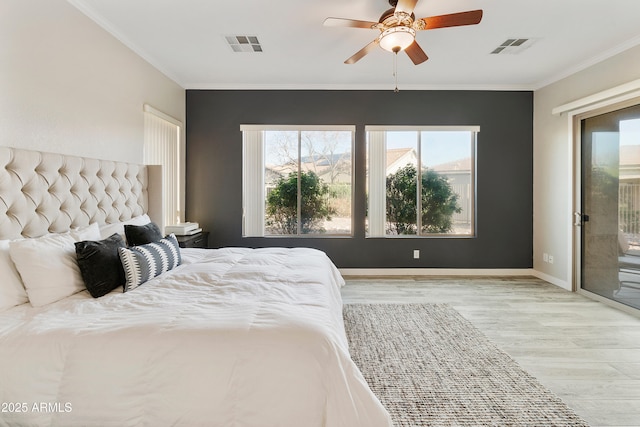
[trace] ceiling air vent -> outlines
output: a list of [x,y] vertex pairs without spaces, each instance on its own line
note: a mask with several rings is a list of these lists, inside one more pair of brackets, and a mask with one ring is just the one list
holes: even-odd
[[257,36],[243,35],[234,35],[232,36],[225,36],[226,41],[234,52],[263,52],[262,46],[260,44]]
[[534,43],[535,39],[529,38],[509,38],[491,52],[491,54],[515,54],[519,53],[528,48]]

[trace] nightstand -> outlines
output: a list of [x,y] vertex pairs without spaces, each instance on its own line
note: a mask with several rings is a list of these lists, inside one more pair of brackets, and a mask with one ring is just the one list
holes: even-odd
[[208,248],[208,239],[209,231],[204,231],[193,235],[185,236],[175,236],[181,248]]

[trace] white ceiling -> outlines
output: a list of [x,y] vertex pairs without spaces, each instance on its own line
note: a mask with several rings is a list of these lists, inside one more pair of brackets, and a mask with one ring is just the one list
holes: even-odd
[[[336,17],[375,21],[389,6],[387,0],[276,0],[67,0],[169,77],[186,89],[390,89],[394,88],[393,55],[378,48],[355,64],[347,65],[342,62],[374,39],[380,32],[367,29],[323,27],[325,17]],[[418,32],[417,40],[430,58],[416,67],[403,52],[398,56],[398,77],[400,89],[475,89],[534,90],[640,43],[640,0],[420,0],[414,10],[417,18],[483,8],[484,17],[479,25]],[[226,35],[256,35],[265,51],[261,53],[234,53],[225,40]],[[536,41],[531,47],[517,54],[490,55],[491,51],[508,38],[532,38]]]

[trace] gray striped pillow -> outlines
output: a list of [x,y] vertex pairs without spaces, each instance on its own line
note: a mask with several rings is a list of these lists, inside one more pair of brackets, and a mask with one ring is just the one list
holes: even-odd
[[174,268],[181,264],[181,257],[179,245],[174,235],[172,234],[156,242],[127,248],[118,248],[119,255],[125,272],[126,280],[124,287],[125,292],[132,290],[149,280]]

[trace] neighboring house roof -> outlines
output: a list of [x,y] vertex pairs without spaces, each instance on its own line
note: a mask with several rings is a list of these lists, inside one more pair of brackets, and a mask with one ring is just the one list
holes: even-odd
[[640,145],[621,145],[619,149],[619,155],[620,179],[627,180],[636,179],[640,179]]
[[[408,164],[417,165],[417,154],[414,148],[396,148],[387,150],[386,161],[386,171],[387,175],[393,174],[398,170]],[[433,166],[430,169],[443,173],[461,171],[471,171],[471,157],[462,159]],[[301,158],[301,171],[315,171],[320,177],[330,172],[329,162],[325,159],[318,159],[315,165],[311,156]],[[293,164],[286,164],[284,165],[270,165],[266,166],[267,171],[272,177],[285,176],[297,170],[297,166]],[[333,160],[336,162],[349,162],[351,156],[344,153],[334,154]],[[638,152],[638,158],[640,161],[640,149]]]
[[386,163],[387,169],[393,164],[411,152],[415,152],[414,148],[397,148],[395,149],[388,149],[386,153],[387,155],[386,159]]
[[284,175],[281,170],[277,170],[272,167],[267,165],[265,168],[265,180],[266,182],[270,182],[276,180],[280,177]]
[[318,166],[328,166],[331,164],[335,164],[342,161],[351,161],[351,152],[343,152],[341,153],[317,154],[308,156],[304,156],[300,159],[302,163],[309,163],[311,164],[315,162]]
[[621,145],[619,150],[620,164],[622,166],[636,165],[640,165],[640,145]]
[[[323,179],[327,182],[342,183],[351,181],[351,157],[350,153],[335,153],[332,155],[325,155],[307,156],[301,158],[300,169],[303,172],[313,172]],[[267,182],[289,175],[291,173],[295,173],[298,169],[298,165],[294,162],[281,165],[266,165],[266,171],[272,175],[266,177]]]
[[471,156],[466,158],[460,159],[453,161],[437,165],[429,168],[435,171],[441,173],[448,172],[463,171],[467,171],[467,172],[471,170]]
[[417,165],[417,155],[415,149],[411,148],[399,148],[395,149],[388,149],[386,159],[386,171],[387,175],[395,173],[401,168],[409,164]]
[[[399,148],[397,149],[391,149],[387,150],[387,174],[391,174],[408,164],[417,165],[417,155],[415,149],[411,148]],[[453,161],[444,163],[430,167],[429,169],[442,173],[461,171],[471,171],[471,156]]]

